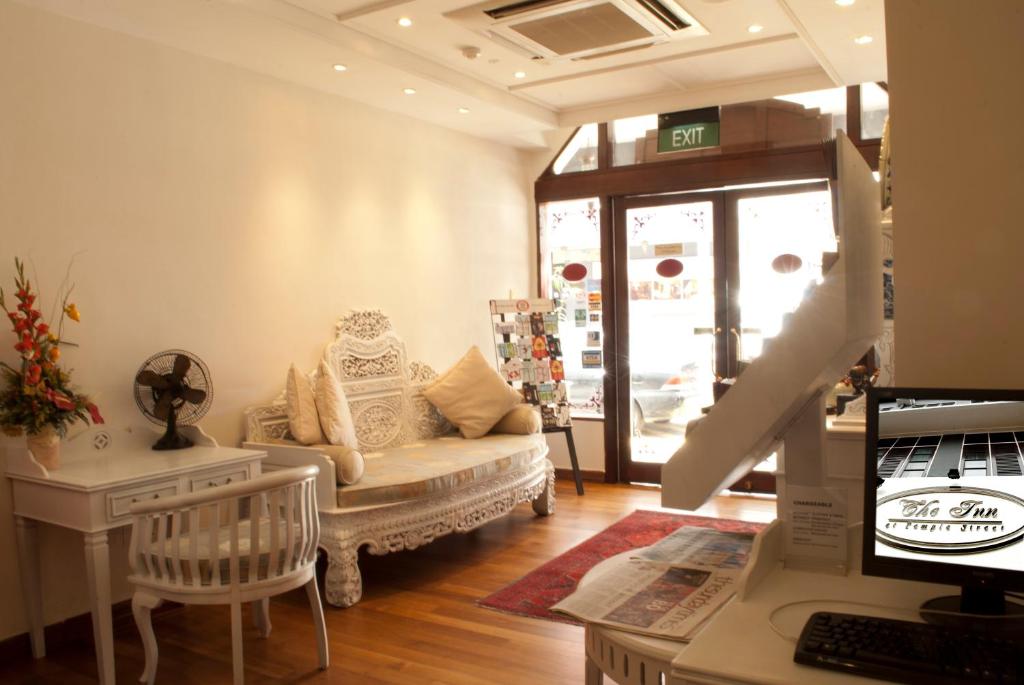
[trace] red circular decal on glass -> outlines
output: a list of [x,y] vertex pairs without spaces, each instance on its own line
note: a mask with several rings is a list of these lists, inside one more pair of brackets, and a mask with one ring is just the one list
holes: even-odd
[[802,259],[796,255],[787,253],[778,256],[773,260],[771,265],[773,270],[779,273],[784,274],[792,273],[798,270],[802,267]]
[[672,278],[681,274],[684,268],[682,262],[677,259],[671,258],[663,260],[656,265],[656,271],[659,276],[666,278]]
[[581,263],[569,263],[563,268],[562,275],[564,279],[570,282],[578,282],[584,280],[588,273],[587,267]]

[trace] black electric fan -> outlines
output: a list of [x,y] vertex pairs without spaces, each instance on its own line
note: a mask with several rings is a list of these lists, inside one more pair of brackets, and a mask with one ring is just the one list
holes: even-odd
[[178,424],[187,425],[196,423],[209,409],[213,394],[209,371],[205,364],[196,356],[183,350],[169,350],[153,355],[143,363],[135,378],[134,395],[140,411],[149,419],[159,425],[166,425],[166,432],[153,446],[153,450],[173,450],[191,447],[194,442],[178,432]]

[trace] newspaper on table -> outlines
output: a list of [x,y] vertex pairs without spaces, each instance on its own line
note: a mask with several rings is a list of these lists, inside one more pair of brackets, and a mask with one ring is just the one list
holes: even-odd
[[685,642],[690,640],[699,630],[702,624],[731,598],[752,544],[753,534],[727,533],[704,528],[684,527],[650,547],[637,551],[636,555],[592,579],[567,598],[553,607],[554,611],[564,613],[584,621],[635,633]]

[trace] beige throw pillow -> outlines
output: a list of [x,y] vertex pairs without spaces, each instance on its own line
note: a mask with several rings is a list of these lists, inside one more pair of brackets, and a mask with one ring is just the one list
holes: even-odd
[[363,475],[365,466],[364,458],[360,452],[352,448],[341,445],[320,444],[314,446],[324,452],[336,465],[336,478],[339,485],[351,485],[357,483]]
[[492,366],[487,362],[478,348],[474,345],[451,369],[424,388],[421,393],[454,425],[458,428],[463,437],[471,439],[483,436],[514,406],[522,401],[522,396],[507,384]]
[[342,387],[329,364],[322,360],[318,368],[318,377],[315,393],[315,399],[321,427],[328,443],[335,445],[342,445],[355,449],[359,447],[351,412]]
[[324,438],[322,433],[315,401],[313,386],[308,376],[300,372],[292,363],[288,372],[285,391],[287,416],[292,437],[298,442],[305,445],[310,445],[323,442]]
[[531,404],[519,404],[506,413],[492,428],[490,432],[495,433],[528,435],[542,432],[542,422],[540,414]]

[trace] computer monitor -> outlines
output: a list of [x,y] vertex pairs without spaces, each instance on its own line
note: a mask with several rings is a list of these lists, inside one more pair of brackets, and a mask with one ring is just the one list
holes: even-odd
[[[867,394],[863,574],[960,585],[961,596],[937,598],[926,603],[923,609],[978,614],[1000,614],[1021,612],[1021,604],[1006,601],[1005,592],[1024,588],[1024,391],[899,388],[871,388]],[[926,621],[938,615],[924,611]]]

